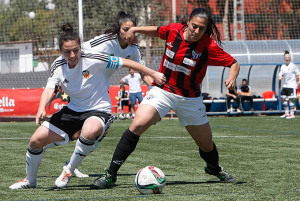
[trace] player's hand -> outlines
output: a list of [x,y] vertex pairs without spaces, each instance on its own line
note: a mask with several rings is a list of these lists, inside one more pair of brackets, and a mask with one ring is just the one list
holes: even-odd
[[125,34],[125,39],[127,43],[131,46],[132,46],[132,43],[136,43],[137,41],[136,36],[135,38],[135,34],[133,28],[130,28]]
[[46,111],[44,110],[42,111],[38,111],[37,115],[36,116],[36,125],[40,125],[41,124],[41,120],[44,120],[46,116]]
[[235,88],[235,80],[232,80],[229,79],[225,80],[225,85],[227,88],[228,89]]
[[166,80],[166,78],[164,74],[159,72],[155,72],[154,76],[153,77],[153,78],[158,85],[162,85],[165,84]]

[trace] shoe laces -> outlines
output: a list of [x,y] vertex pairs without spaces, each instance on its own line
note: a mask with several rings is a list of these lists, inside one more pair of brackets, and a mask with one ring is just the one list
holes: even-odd
[[65,180],[72,176],[72,173],[66,173],[68,172],[64,170],[64,175],[62,179],[62,181],[67,181]]

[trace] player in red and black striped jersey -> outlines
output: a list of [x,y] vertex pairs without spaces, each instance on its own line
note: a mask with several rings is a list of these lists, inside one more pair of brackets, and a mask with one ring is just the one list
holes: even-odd
[[208,65],[223,66],[230,67],[228,78],[226,79],[225,84],[228,88],[235,87],[235,81],[239,71],[239,65],[234,58],[224,51],[219,45],[222,45],[221,39],[221,35],[212,18],[212,17],[205,8],[196,8],[191,13],[188,20],[183,23],[179,24],[172,23],[167,26],[153,26],[133,27],[127,31],[126,39],[130,45],[134,39],[135,33],[140,33],[155,37],[159,37],[165,41],[165,50],[162,59],[159,71],[165,75],[167,82],[163,85],[153,82],[153,86],[142,102],[136,113],[136,116],[129,128],[123,134],[115,151],[109,168],[107,174],[99,178],[94,181],[94,186],[98,188],[107,188],[112,186],[116,180],[117,172],[126,159],[134,150],[142,133],[166,115],[171,109],[175,111],[181,123],[186,129],[192,137],[198,146],[200,155],[207,164],[205,168],[205,172],[211,175],[218,177],[221,181],[234,182],[235,178],[225,171],[219,164],[219,158],[217,149],[212,139],[212,133],[205,110],[200,86],[205,75]]

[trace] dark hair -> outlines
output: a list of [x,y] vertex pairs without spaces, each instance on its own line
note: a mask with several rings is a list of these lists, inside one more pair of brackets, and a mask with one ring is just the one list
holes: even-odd
[[76,40],[81,47],[81,41],[80,37],[78,33],[73,31],[73,27],[68,23],[64,23],[61,27],[62,32],[60,33],[59,40],[59,46],[60,50],[62,50],[62,46],[64,42],[71,40]]
[[208,36],[212,36],[215,41],[221,46],[222,44],[221,38],[221,34],[216,25],[213,19],[211,14],[209,13],[207,9],[203,8],[195,8],[191,13],[188,18],[186,17],[180,20],[182,24],[187,24],[188,21],[192,19],[192,18],[196,16],[201,18],[205,18],[207,21],[207,28],[205,32]]
[[289,51],[285,50],[284,55],[285,56],[287,54],[289,54]]
[[243,79],[242,82],[246,81],[247,83],[247,79]]
[[132,15],[128,13],[125,11],[120,11],[118,14],[117,19],[116,17],[115,21],[109,29],[104,32],[106,34],[113,34],[111,35],[119,34],[121,25],[124,22],[131,21],[134,25],[135,27],[136,25],[136,18]]

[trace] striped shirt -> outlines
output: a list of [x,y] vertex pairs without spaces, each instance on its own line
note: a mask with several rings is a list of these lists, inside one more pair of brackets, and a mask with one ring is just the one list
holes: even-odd
[[58,57],[53,63],[51,67],[51,74],[48,80],[46,88],[50,88],[54,89],[56,85],[60,82],[63,90],[70,96],[70,101],[67,105],[68,108],[77,112],[82,112],[86,111],[95,110],[111,113],[111,102],[110,97],[107,90],[108,86],[107,85],[109,77],[106,77],[105,72],[110,69],[115,70],[122,66],[122,58],[109,56],[104,54],[99,53],[82,51],[81,53],[81,57],[78,63],[74,68],[70,69],[67,62],[63,56]]
[[[162,26],[158,28],[159,37],[165,41],[165,50],[161,62],[159,71],[165,74],[167,81],[163,86],[158,86],[165,90],[185,97],[199,97],[201,93],[200,85],[205,77],[207,68],[208,65],[221,66],[231,66],[235,61],[235,59],[221,49],[209,36],[205,35],[197,42],[189,42],[184,40],[183,32],[188,26],[177,23],[172,23],[167,26]],[[154,82],[153,85],[157,86]]]

